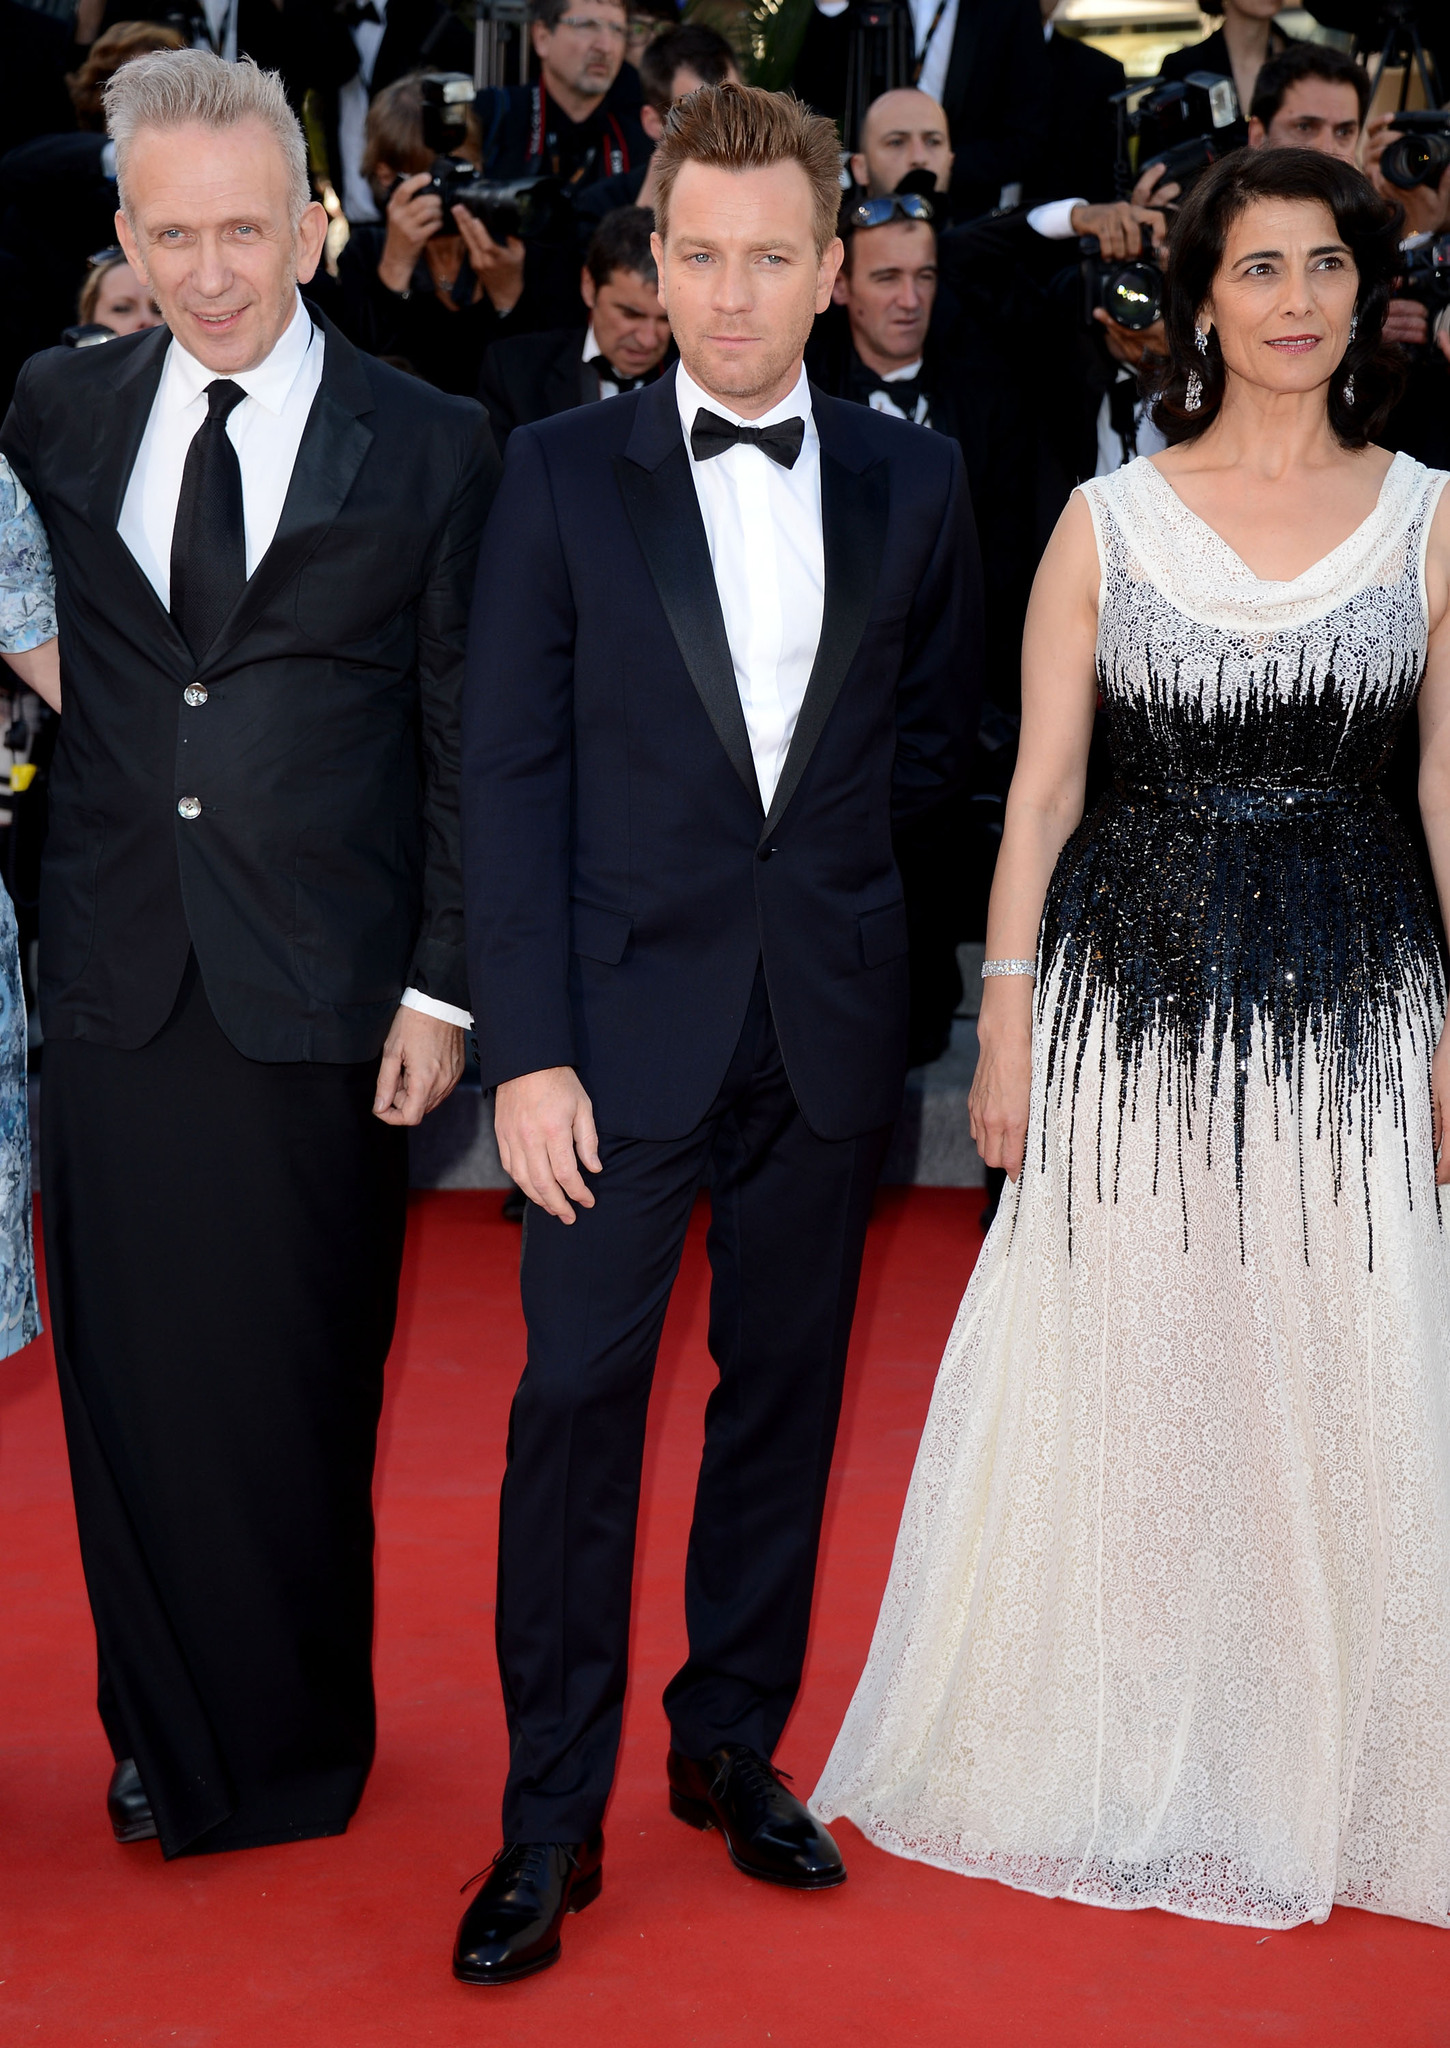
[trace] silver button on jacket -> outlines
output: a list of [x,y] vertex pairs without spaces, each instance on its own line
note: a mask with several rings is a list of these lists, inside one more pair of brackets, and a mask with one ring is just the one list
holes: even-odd
[[208,700],[208,692],[205,686],[199,683],[193,683],[184,690],[184,702],[190,707],[194,708],[205,704]]
[[178,800],[177,809],[179,814],[184,820],[192,821],[198,818],[203,810],[201,800],[193,796],[188,796]]

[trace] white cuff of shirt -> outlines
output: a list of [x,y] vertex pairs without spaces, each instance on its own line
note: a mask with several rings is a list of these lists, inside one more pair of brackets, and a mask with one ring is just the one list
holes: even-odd
[[836,18],[845,12],[849,4],[849,0],[815,0],[816,11],[829,18]]
[[1044,203],[1030,210],[1027,215],[1028,226],[1045,239],[1066,240],[1075,236],[1071,216],[1076,207],[1087,204],[1085,199],[1078,197]]
[[400,1000],[400,1006],[413,1009],[466,1030],[473,1028],[473,1018],[468,1012],[429,996],[410,987],[405,989]]

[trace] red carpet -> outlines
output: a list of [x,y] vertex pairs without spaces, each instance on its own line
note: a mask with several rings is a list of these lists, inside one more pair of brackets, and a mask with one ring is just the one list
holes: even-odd
[[[379,1759],[362,1811],[344,1839],[164,1865],[154,1844],[122,1851],[109,1841],[102,1806],[108,1759],[93,1711],[91,1650],[49,1360],[40,1344],[0,1371],[0,2044],[200,2048],[381,2048],[381,2044],[592,2043],[638,2048],[820,2047],[905,2041],[931,2048],[1234,2048],[1239,2044],[1443,2048],[1450,2042],[1450,1935],[1394,1920],[1338,1910],[1327,1927],[1273,1935],[1046,1902],[888,1859],[842,1828],[852,1878],[842,1892],[800,1899],[733,1873],[717,1837],[696,1835],[668,1817],[663,1794],[661,1688],[682,1655],[679,1579],[709,1365],[703,1345],[706,1270],[697,1230],[671,1312],[654,1409],[637,1601],[634,1682],[601,1901],[567,1926],[563,1964],[543,1978],[492,1994],[454,1986],[446,1968],[460,1884],[493,1854],[504,1735],[491,1654],[493,1528],[506,1413],[523,1346],[514,1282],[518,1233],[498,1220],[497,1194],[423,1196],[414,1213],[403,1319],[392,1370],[380,1475]],[[978,1194],[921,1190],[884,1195],[869,1257],[805,1692],[779,1759],[809,1791],[861,1665],[934,1369],[977,1244]]]

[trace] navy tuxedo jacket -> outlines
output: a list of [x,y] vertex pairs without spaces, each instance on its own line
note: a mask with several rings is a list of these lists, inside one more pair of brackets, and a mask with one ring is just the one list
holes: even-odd
[[761,959],[786,1070],[806,1122],[819,1136],[839,1140],[891,1122],[900,1105],[907,1039],[907,928],[891,822],[931,805],[960,779],[975,726],[980,674],[980,565],[961,453],[950,439],[812,391],[820,448],[826,603],[821,640],[791,746],[768,812],[763,808],[670,372],[651,387],[515,431],[482,549],[465,685],[463,781],[464,862],[470,981],[485,1086],[559,1064],[578,1069],[602,1133],[659,1140],[685,1136],[710,1109],[737,1041]]

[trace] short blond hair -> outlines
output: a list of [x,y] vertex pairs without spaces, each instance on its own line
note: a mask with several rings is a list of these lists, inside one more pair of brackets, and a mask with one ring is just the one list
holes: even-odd
[[729,82],[698,88],[673,106],[654,156],[657,230],[667,240],[669,204],[675,178],[688,161],[736,172],[767,168],[782,162],[795,162],[803,169],[812,191],[816,253],[821,254],[836,235],[841,194],[839,137],[833,123],[815,114],[793,95]]
[[284,155],[288,176],[290,217],[295,229],[310,201],[306,145],[301,125],[287,98],[280,74],[261,70],[250,57],[231,63],[203,49],[176,49],[134,57],[115,72],[104,88],[107,125],[116,150],[116,170],[121,206],[129,221],[128,174],[130,151],[137,134],[144,129],[169,129],[193,124],[222,130],[253,118],[270,131]]

